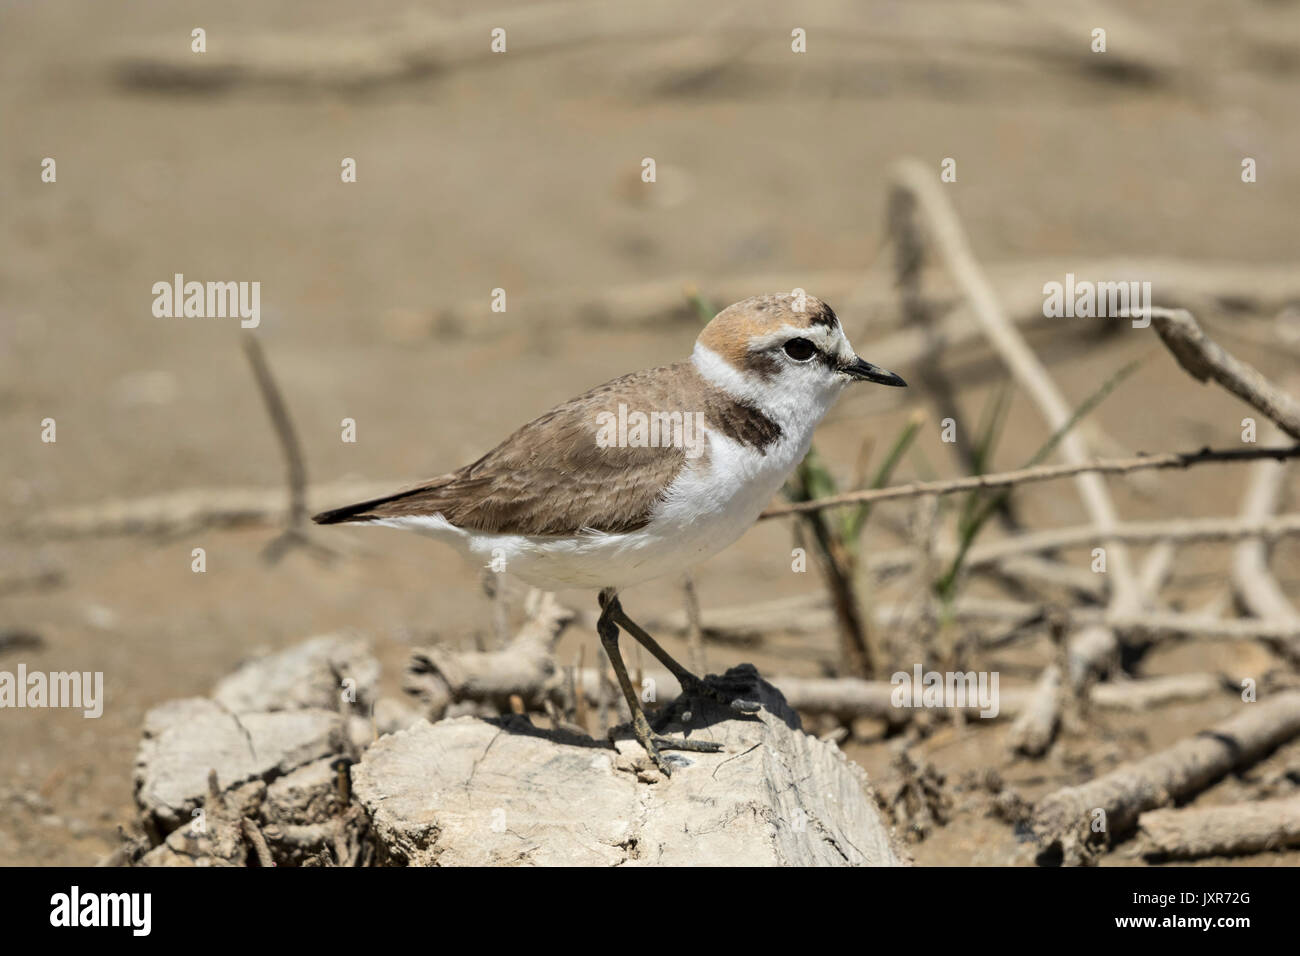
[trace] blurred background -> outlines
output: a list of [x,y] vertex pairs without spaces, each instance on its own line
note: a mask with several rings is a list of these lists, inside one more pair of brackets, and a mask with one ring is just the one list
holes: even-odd
[[[0,863],[93,863],[132,816],[131,767],[144,711],[166,699],[201,694],[250,653],[349,628],[371,637],[394,691],[412,643],[472,641],[493,627],[479,572],[436,543],[382,529],[323,531],[315,538],[344,552],[330,562],[299,548],[272,565],[261,556],[275,526],[203,527],[153,534],[32,532],[23,523],[56,510],[190,490],[283,488],[284,461],[239,341],[255,334],[286,400],[312,482],[414,482],[466,463],[548,407],[620,373],[685,357],[706,315],[743,296],[803,287],[831,302],[863,356],[900,325],[886,221],[891,170],[907,156],[934,170],[953,158],[957,180],[942,186],[999,293],[1034,306],[1044,284],[1104,260],[1135,264],[1121,278],[1145,278],[1157,262],[1210,278],[1187,302],[1237,354],[1279,379],[1296,367],[1296,213],[1300,190],[1300,3],[1135,2],[515,3],[92,2],[4,0],[0,15],[0,518],[0,631],[26,637],[0,649],[0,668],[104,671],[107,702],[99,721],[62,711],[0,711]],[[1092,415],[1113,453],[1237,445],[1245,406],[1186,377],[1150,337],[1101,320],[1039,322],[1027,333],[1068,399],[1079,403],[1134,358],[1145,361]],[[926,389],[853,391],[817,435],[819,456],[844,487],[875,465],[912,414],[928,416],[893,479],[963,475],[968,465],[944,442]],[[695,574],[702,609],[822,590],[820,577],[790,573],[791,522],[766,521]],[[1161,477],[1157,487],[1112,483],[1124,518],[1235,514],[1245,471],[1225,468]],[[173,277],[261,282],[261,326],[244,331],[235,319],[154,318],[152,285]],[[1119,724],[1022,775],[1046,785],[1178,738],[1190,713],[1172,709],[1158,722]],[[767,647],[710,644],[709,670],[747,659],[783,674],[835,673],[838,641],[830,631]],[[933,355],[971,429],[1008,374],[978,339],[956,354]],[[1007,826],[978,819],[934,833],[914,850],[920,862],[999,862],[1009,858]],[[1261,667],[1258,647],[1190,641],[1145,662],[1149,672]],[[1017,468],[1049,435],[1032,403],[1012,391],[991,467]],[[1190,607],[1212,599],[1224,572],[1221,552],[1180,550],[1170,587]],[[1018,520],[1038,529],[1085,520],[1073,488],[1059,483],[1018,494]],[[1000,760],[945,729],[928,754],[952,780]],[[662,581],[624,597],[632,617],[665,618],[682,607],[680,581]],[[892,765],[885,737],[859,728],[844,747],[876,776]],[[864,549],[898,547],[911,519],[905,506],[868,528]],[[1300,588],[1300,548],[1279,543],[1273,569],[1291,596]],[[936,268],[929,282],[942,315],[960,315],[960,298]],[[1002,666],[1004,682],[1033,682],[1042,656]],[[564,638],[563,659],[598,642],[582,621]],[[1242,183],[1242,158],[1256,159],[1258,182]],[[57,420],[57,443],[40,441],[44,418]],[[490,51],[494,27],[506,29],[506,53]],[[194,28],[206,30],[206,53],[190,52]],[[343,418],[356,420],[356,443],[340,440]],[[356,159],[356,183],[341,182],[343,159]],[[195,547],[206,549],[206,573],[190,570]],[[57,181],[41,181],[44,158],[57,161]],[[1106,29],[1106,53],[1093,53],[1093,29]],[[495,288],[506,290],[507,312],[491,312]],[[806,30],[806,53],[791,51],[794,29]],[[644,158],[655,159],[656,182],[642,182]],[[924,369],[894,368],[917,386]],[[593,598],[565,596],[589,615]]]

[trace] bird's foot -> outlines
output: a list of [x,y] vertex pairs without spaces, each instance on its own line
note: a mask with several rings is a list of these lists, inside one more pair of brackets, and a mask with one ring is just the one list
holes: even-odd
[[662,752],[667,751],[679,751],[699,753],[714,753],[721,752],[723,748],[721,743],[714,741],[697,740],[681,737],[673,737],[653,732],[648,725],[643,729],[634,720],[632,728],[635,737],[646,752],[655,767],[667,777],[672,776],[673,762]]
[[659,750],[669,750],[704,753],[714,753],[721,752],[723,745],[717,741],[694,740],[686,738],[671,737],[658,734],[652,734],[650,740]]

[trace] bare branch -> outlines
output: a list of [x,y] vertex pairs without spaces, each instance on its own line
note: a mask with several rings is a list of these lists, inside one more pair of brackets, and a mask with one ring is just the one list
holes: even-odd
[[301,527],[307,519],[306,492],[306,470],[299,442],[282,395],[271,373],[258,339],[253,336],[243,337],[244,349],[286,460],[289,495],[288,527]]
[[1139,817],[1140,840],[1143,853],[1148,856],[1177,859],[1256,853],[1300,845],[1300,797],[1201,808],[1153,810]]
[[[1300,613],[1283,592],[1268,568],[1268,545],[1262,539],[1247,539],[1235,548],[1232,566],[1233,587],[1251,613],[1262,619],[1277,621],[1300,621]],[[1275,514],[1281,499],[1286,476],[1286,466],[1280,462],[1262,461],[1254,464],[1242,509],[1242,519],[1264,521]],[[1269,425],[1269,429],[1276,432],[1276,427]]]
[[1152,322],[1164,343],[1187,372],[1202,383],[1211,378],[1274,422],[1291,437],[1300,440],[1300,401],[1273,385],[1258,370],[1228,353],[1207,336],[1190,313],[1184,309],[1151,309]]
[[271,373],[258,340],[253,336],[243,337],[244,349],[286,460],[289,495],[287,520],[284,531],[267,545],[262,554],[271,563],[278,561],[290,548],[303,547],[320,558],[334,557],[335,552],[311,539],[308,534],[308,510],[306,500],[306,469],[300,445],[283,397]]
[[[282,524],[288,520],[289,512],[283,488],[246,488],[196,488],[139,498],[115,499],[51,509],[18,524],[16,531],[23,535],[53,538],[68,538],[125,535],[173,535],[204,528],[228,528]],[[403,485],[400,481],[368,482],[348,481],[311,486],[308,490],[308,502],[322,508],[337,505],[339,501],[362,500],[387,494]]]
[[1300,457],[1300,445],[1289,447],[1270,447],[1250,449],[1208,449],[1187,453],[1165,453],[1055,465],[1045,465],[1011,471],[929,482],[916,482],[879,489],[869,489],[825,497],[811,501],[786,504],[767,509],[760,516],[760,520],[835,507],[871,502],[928,495],[946,495],[981,489],[992,489],[1075,476],[1086,473],[1120,474],[1149,469],[1181,469],[1213,462],[1257,461],[1263,459],[1283,460]]
[[1236,715],[1205,732],[1189,736],[1163,751],[1126,765],[1080,786],[1067,787],[1046,796],[1034,808],[1032,828],[1045,848],[1058,847],[1067,863],[1084,862],[1100,844],[1108,844],[1132,831],[1141,814],[1175,800],[1189,799],[1234,769],[1250,765],[1281,744],[1300,734],[1300,692],[1290,691],[1263,702],[1245,705]]

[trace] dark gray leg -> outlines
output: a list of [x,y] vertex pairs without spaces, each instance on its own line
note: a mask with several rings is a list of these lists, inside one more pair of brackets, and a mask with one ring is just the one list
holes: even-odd
[[641,707],[638,693],[629,675],[618,646],[619,626],[615,621],[613,609],[619,607],[613,589],[606,589],[600,593],[601,613],[596,626],[603,647],[610,661],[630,711],[634,734],[654,763],[667,776],[671,776],[671,768],[661,755],[660,750],[679,750],[697,752],[719,752],[722,745],[711,741],[698,741],[661,736],[653,732]]
[[678,662],[650,635],[628,617],[616,595],[611,593],[607,599],[606,592],[602,592],[602,616],[607,614],[620,627],[632,636],[667,668],[679,682],[683,696],[691,698],[710,698],[741,713],[755,713],[761,708],[757,702],[744,700],[729,692],[725,686],[715,686],[697,677]]

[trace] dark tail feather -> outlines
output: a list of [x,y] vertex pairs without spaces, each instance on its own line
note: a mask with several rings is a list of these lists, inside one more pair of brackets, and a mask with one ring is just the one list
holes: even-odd
[[409,496],[413,492],[407,491],[319,513],[312,517],[313,522],[320,524],[330,524],[371,521],[383,517],[382,515],[368,514],[375,507]]
[[[425,503],[436,504],[442,503],[436,492],[442,490],[456,479],[456,475],[446,475],[407,489],[388,495],[320,513],[311,518],[317,524],[329,524],[373,521],[392,516],[393,510],[382,507],[391,503],[415,497],[421,497]],[[398,510],[399,514],[423,513],[417,508],[414,512]]]

